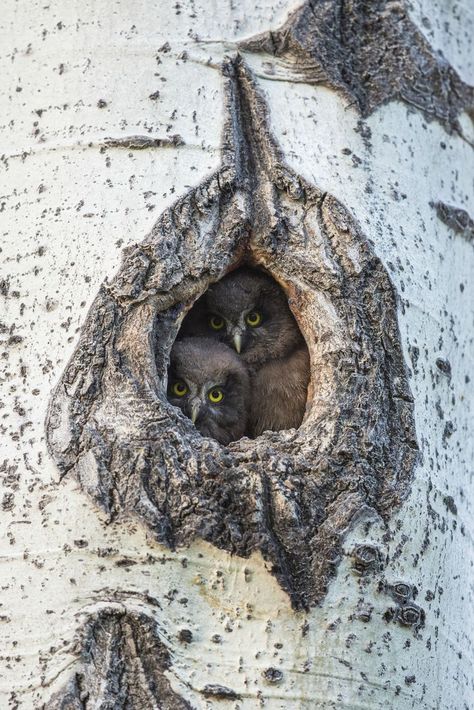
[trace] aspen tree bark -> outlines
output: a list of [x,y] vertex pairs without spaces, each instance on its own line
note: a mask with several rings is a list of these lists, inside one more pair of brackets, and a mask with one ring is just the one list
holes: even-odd
[[[421,0],[413,3],[348,1],[231,3],[162,2],[18,3],[7,0],[0,20],[2,76],[0,197],[1,483],[0,707],[11,708],[378,708],[471,708],[474,704],[472,462],[473,205],[473,18],[467,5]],[[204,290],[242,260],[265,267],[281,284],[308,344],[312,365],[307,412],[301,428],[222,446],[203,438],[165,402],[164,387],[169,351],[184,314]]]

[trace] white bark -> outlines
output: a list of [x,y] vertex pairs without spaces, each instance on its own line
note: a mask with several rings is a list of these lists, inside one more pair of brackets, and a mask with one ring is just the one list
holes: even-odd
[[[394,101],[374,113],[365,123],[371,130],[371,151],[357,131],[359,117],[333,90],[261,79],[269,105],[272,128],[291,166],[309,181],[339,198],[361,223],[401,297],[399,323],[413,390],[418,439],[423,453],[410,496],[388,530],[377,520],[368,533],[363,520],[346,538],[345,550],[372,540],[387,552],[386,581],[414,584],[427,619],[419,634],[383,619],[391,599],[377,590],[379,577],[358,578],[345,556],[322,607],[296,614],[259,555],[242,561],[201,542],[174,554],[154,543],[135,520],[119,520],[110,525],[68,476],[62,483],[45,449],[44,420],[49,396],[75,346],[79,329],[103,279],[117,271],[123,247],[142,240],[163,208],[218,166],[223,107],[222,80],[216,68],[232,42],[279,25],[290,8],[286,2],[193,3],[142,2],[30,4],[6,0],[2,22],[1,257],[5,287],[0,299],[2,329],[1,490],[0,707],[38,708],[65,684],[75,668],[74,638],[84,616],[121,590],[129,609],[144,606],[132,593],[148,591],[161,602],[159,623],[174,660],[168,675],[173,688],[197,708],[220,706],[199,693],[208,683],[231,687],[242,697],[234,707],[301,708],[468,708],[474,705],[472,678],[474,623],[472,588],[472,420],[472,289],[473,247],[439,221],[429,202],[441,201],[467,209],[473,183],[472,147],[464,140]],[[468,7],[418,1],[412,15],[433,44],[443,50],[465,81],[473,82],[468,29],[474,30]],[[165,138],[178,133],[186,145],[134,151],[122,148],[99,150],[104,139],[140,135]],[[283,681],[272,686],[261,675],[270,666],[283,671]],[[194,638],[188,645],[176,641],[180,629],[191,629]],[[370,623],[362,619],[360,599],[373,608]],[[451,378],[435,365],[438,358],[450,361]],[[430,14],[432,30],[420,24]],[[414,367],[413,348],[420,350]]]

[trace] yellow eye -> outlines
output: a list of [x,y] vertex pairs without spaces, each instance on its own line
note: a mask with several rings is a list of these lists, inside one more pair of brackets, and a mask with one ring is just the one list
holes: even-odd
[[257,327],[261,324],[262,320],[262,314],[257,311],[252,311],[247,314],[246,318],[246,322],[249,326],[253,327]]
[[224,319],[218,316],[212,316],[209,321],[209,325],[210,325],[212,329],[217,331],[222,329],[224,326]]
[[186,384],[182,381],[178,381],[173,384],[172,389],[172,393],[178,397],[182,397],[186,395],[188,392],[188,388]]
[[208,399],[209,399],[211,403],[215,404],[219,403],[223,400],[224,396],[222,389],[218,387],[213,387],[208,393]]

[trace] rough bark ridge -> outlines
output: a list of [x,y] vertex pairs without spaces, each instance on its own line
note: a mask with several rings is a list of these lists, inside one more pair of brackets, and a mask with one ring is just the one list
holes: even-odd
[[326,85],[342,92],[365,118],[381,105],[392,100],[401,100],[444,124],[447,129],[460,130],[458,117],[461,112],[474,106],[474,89],[463,82],[456,72],[443,57],[437,54],[411,20],[403,2],[387,0],[309,0],[291,14],[279,31],[262,33],[239,44],[243,50],[270,54],[282,59],[286,68],[292,73],[291,80]]
[[[145,241],[125,251],[123,264],[115,279],[102,287],[90,311],[76,351],[53,395],[47,425],[49,446],[63,474],[73,472],[82,486],[112,517],[124,512],[138,515],[160,542],[173,548],[188,543],[196,536],[243,557],[258,549],[273,565],[273,572],[296,608],[306,608],[322,599],[339,558],[342,536],[364,506],[370,506],[386,519],[407,495],[417,454],[410,394],[398,334],[395,294],[387,274],[347,210],[331,196],[308,184],[286,166],[268,128],[266,106],[247,67],[238,59],[224,64],[228,113],[224,128],[223,167],[164,212]],[[200,436],[189,420],[166,402],[166,376],[169,352],[185,313],[212,282],[243,261],[265,267],[284,288],[311,352],[311,382],[306,417],[300,429],[266,434],[252,441],[245,438],[225,448]]]
[[86,623],[79,642],[81,665],[64,689],[48,702],[48,710],[85,710],[91,707],[114,710],[187,710],[192,707],[173,691],[164,673],[171,665],[170,654],[159,637],[155,621],[142,613],[109,608],[101,611]]

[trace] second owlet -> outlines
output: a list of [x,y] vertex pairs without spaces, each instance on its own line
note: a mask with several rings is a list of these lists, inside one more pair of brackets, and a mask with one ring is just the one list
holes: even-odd
[[276,282],[263,272],[244,267],[232,272],[211,287],[199,300],[184,321],[179,336],[203,336],[212,337],[233,347],[247,365],[251,378],[251,402],[249,414],[249,434],[256,437],[266,430],[276,431],[300,426],[305,410],[309,377],[309,354],[302,335],[290,310],[285,294]]
[[224,344],[205,338],[191,338],[175,342],[171,352],[170,363],[168,374],[168,401],[173,405],[180,408],[186,416],[190,418],[202,435],[213,438],[225,445],[242,437],[247,431],[249,400],[249,380],[246,368],[234,351]]

